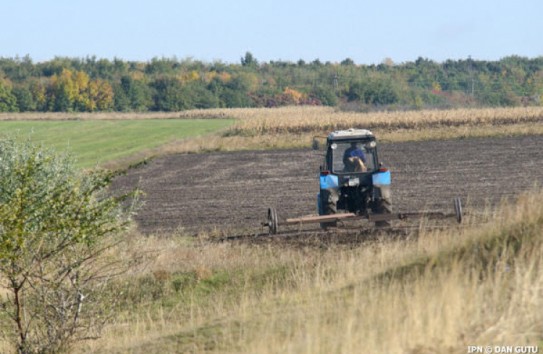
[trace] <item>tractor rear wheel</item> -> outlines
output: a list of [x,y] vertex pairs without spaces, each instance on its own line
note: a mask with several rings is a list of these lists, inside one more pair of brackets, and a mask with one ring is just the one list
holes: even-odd
[[[374,214],[385,215],[393,214],[392,213],[392,205],[391,200],[382,198],[375,201],[375,204],[372,210]],[[376,227],[389,227],[391,226],[391,222],[389,221],[376,221],[375,224]]]
[[[339,197],[337,190],[332,189],[330,190],[321,190],[320,194],[322,210],[322,215],[330,215],[337,214],[337,204]],[[337,227],[337,221],[330,221],[321,223],[320,224],[321,228],[325,229],[331,227]]]

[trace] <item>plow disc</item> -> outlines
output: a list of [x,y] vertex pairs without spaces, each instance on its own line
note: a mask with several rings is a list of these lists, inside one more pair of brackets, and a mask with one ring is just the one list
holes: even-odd
[[269,235],[274,235],[279,233],[279,226],[290,226],[317,223],[324,223],[333,221],[354,220],[366,220],[370,222],[401,220],[420,218],[437,219],[454,218],[458,223],[462,223],[463,217],[463,212],[461,199],[457,197],[453,201],[454,213],[434,212],[429,211],[381,214],[377,214],[361,215],[353,213],[344,213],[325,215],[312,215],[295,218],[288,218],[284,221],[279,220],[276,209],[272,207],[268,208],[267,215],[267,221],[262,223],[262,226],[267,227]]

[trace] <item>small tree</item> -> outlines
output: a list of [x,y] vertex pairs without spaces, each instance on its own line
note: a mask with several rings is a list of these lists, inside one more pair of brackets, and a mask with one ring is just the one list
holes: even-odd
[[107,252],[117,241],[115,236],[129,224],[129,214],[120,210],[121,198],[112,197],[105,194],[105,188],[110,180],[111,174],[97,171],[85,173],[77,171],[70,160],[31,143],[19,143],[11,139],[0,140],[0,285],[5,289],[1,298],[0,317],[3,321],[1,335],[15,344],[18,353],[54,353],[67,351],[75,341],[97,337],[100,328],[108,317],[107,300],[103,298],[103,288],[118,269]]
[[244,66],[249,67],[253,67],[253,68],[258,66],[258,62],[251,52],[246,52],[244,56],[244,57],[241,58],[241,65]]

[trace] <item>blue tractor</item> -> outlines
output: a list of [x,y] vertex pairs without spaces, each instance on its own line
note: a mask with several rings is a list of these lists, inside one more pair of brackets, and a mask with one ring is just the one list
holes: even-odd
[[[363,129],[350,129],[331,132],[326,139],[326,152],[323,164],[320,168],[320,189],[317,199],[318,215],[335,215],[340,211],[365,217],[375,221],[376,226],[389,226],[392,216],[391,181],[390,171],[380,163],[379,159],[376,139],[371,131]],[[335,227],[337,223],[337,219],[320,223],[322,228]],[[318,144],[314,144],[314,148],[318,148]]]
[[[269,228],[269,234],[277,234],[279,225],[297,225],[313,223],[320,223],[321,229],[336,228],[338,221],[364,219],[374,223],[378,227],[389,227],[392,220],[424,217],[433,218],[442,218],[455,217],[458,223],[462,222],[463,212],[460,198],[454,198],[454,214],[448,214],[438,211],[421,211],[398,213],[392,214],[391,181],[391,173],[379,160],[376,138],[371,131],[364,129],[349,129],[345,130],[334,131],[327,136],[324,146],[326,150],[323,163],[320,167],[319,181],[320,185],[317,201],[318,216],[313,215],[287,219],[280,222],[275,207],[268,208],[267,220],[261,224]],[[312,146],[316,150],[322,150],[319,140],[315,139]]]

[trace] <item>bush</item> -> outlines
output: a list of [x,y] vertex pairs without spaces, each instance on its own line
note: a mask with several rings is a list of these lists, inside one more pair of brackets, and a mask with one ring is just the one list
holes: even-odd
[[31,143],[20,143],[10,139],[0,140],[0,282],[6,293],[1,299],[0,311],[6,320],[2,327],[7,328],[1,334],[15,345],[18,353],[55,353],[67,351],[75,341],[97,337],[101,327],[109,317],[108,309],[110,300],[102,297],[101,290],[119,268],[115,260],[107,257],[107,251],[117,243],[117,236],[129,224],[129,213],[122,211],[120,206],[123,198],[109,196],[104,193],[112,175],[100,171],[78,172],[70,160]]

